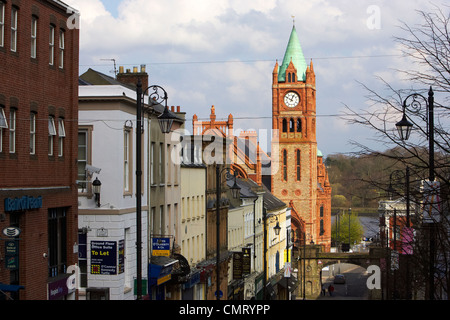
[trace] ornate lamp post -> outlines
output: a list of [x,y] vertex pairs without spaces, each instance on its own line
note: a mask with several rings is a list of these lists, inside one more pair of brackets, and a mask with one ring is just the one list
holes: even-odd
[[[178,118],[169,112],[167,105],[167,93],[163,88],[157,85],[153,85],[148,87],[143,90],[141,81],[139,78],[136,90],[137,95],[136,116],[137,125],[136,136],[136,227],[137,275],[137,300],[142,300],[142,223],[141,219],[142,203],[141,195],[142,167],[141,159],[142,151],[142,136],[143,128],[142,123],[143,101],[145,95],[148,90],[152,88],[153,92],[149,94],[149,99],[148,104],[152,106],[159,104],[163,101],[165,102],[165,108],[163,113],[158,118],[161,130],[164,134],[169,133],[174,119]],[[163,95],[159,94],[162,90]]]
[[[413,124],[406,119],[406,111],[407,107],[410,107],[412,112],[418,113],[421,109],[421,103],[417,99],[419,98],[425,102],[427,113],[426,123],[427,125],[427,134],[429,142],[429,179],[430,183],[433,183],[435,179],[434,164],[434,94],[432,88],[430,87],[427,98],[417,93],[414,93],[407,96],[403,102],[403,115],[402,120],[396,123],[400,138],[403,140],[408,140]],[[429,299],[434,301],[434,267],[435,245],[434,233],[435,231],[435,225],[434,221],[428,221],[429,233],[430,238],[429,245]],[[408,105],[407,102],[408,98],[412,98],[412,102]]]

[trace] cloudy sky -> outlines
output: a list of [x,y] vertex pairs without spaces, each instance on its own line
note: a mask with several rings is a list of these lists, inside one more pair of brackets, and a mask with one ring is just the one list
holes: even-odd
[[408,88],[412,85],[402,82],[400,76],[392,68],[407,68],[409,63],[401,54],[392,37],[404,35],[399,27],[402,21],[414,27],[420,20],[416,10],[432,11],[433,4],[440,5],[444,1],[402,0],[359,1],[349,0],[212,0],[65,0],[65,2],[80,11],[80,74],[91,68],[114,77],[114,63],[107,59],[115,59],[116,65],[131,69],[135,66],[146,65],[150,84],[158,84],[168,91],[169,105],[181,106],[187,117],[186,128],[192,131],[191,117],[195,114],[201,119],[209,118],[211,105],[215,105],[217,117],[225,119],[231,112],[235,120],[235,130],[271,130],[271,85],[272,71],[276,61],[282,61],[294,20],[299,39],[307,62],[313,61],[316,77],[317,99],[317,136],[319,148],[325,155],[355,151],[349,141],[354,140],[381,150],[386,147],[373,145],[370,131],[348,123],[340,117],[346,105],[355,110],[367,109],[366,92],[360,83],[375,89],[382,87],[377,77],[382,77],[396,88]]

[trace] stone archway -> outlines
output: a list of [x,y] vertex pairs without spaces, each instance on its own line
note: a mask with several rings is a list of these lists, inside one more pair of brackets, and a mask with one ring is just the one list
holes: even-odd
[[[323,246],[317,245],[304,245],[306,246],[296,248],[299,250],[294,251],[294,257],[293,261],[297,261],[298,277],[298,285],[296,294],[299,298],[304,297],[305,292],[305,299],[316,299],[320,296],[321,290],[321,271],[323,267],[337,262],[354,264],[366,269],[370,266],[374,265],[380,267],[380,259],[384,257],[383,249],[378,247],[370,248],[369,253],[337,253],[323,252]],[[373,289],[370,295],[373,296],[379,296],[380,289]]]

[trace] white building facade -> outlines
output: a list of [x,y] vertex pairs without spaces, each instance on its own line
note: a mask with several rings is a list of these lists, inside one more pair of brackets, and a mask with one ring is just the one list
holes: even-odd
[[[136,259],[136,151],[136,92],[123,85],[79,85],[79,154],[78,158],[79,214],[80,239],[84,239],[80,244],[80,255],[79,259],[84,287],[80,289],[80,300],[86,292],[86,299],[92,299],[97,294],[99,299],[122,300],[135,299]],[[148,215],[148,168],[143,164],[148,163],[149,120],[144,115],[142,139],[142,208],[141,212],[142,240],[142,279],[147,279],[148,259],[148,233],[147,229]],[[101,191],[99,197],[94,194],[93,183],[96,178],[101,182]]]

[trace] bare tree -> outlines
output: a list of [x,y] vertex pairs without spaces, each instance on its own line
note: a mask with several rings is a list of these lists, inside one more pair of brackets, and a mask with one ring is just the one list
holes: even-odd
[[[412,86],[407,89],[397,89],[383,79],[379,78],[385,89],[380,93],[361,83],[367,93],[367,98],[370,103],[366,110],[355,110],[348,106],[345,118],[349,123],[363,126],[373,131],[373,138],[389,151],[383,151],[375,150],[356,141],[351,142],[357,149],[357,155],[370,154],[391,160],[393,170],[408,167],[412,168],[414,173],[414,179],[423,180],[428,179],[429,161],[429,152],[435,152],[434,167],[434,175],[441,185],[441,200],[438,204],[441,215],[438,232],[436,233],[435,282],[441,281],[435,295],[448,298],[448,285],[450,281],[449,205],[450,151],[450,112],[448,104],[450,100],[450,11],[448,6],[434,8],[432,12],[417,11],[421,23],[413,27],[405,23],[401,23],[400,29],[404,36],[395,37],[394,41],[399,44],[403,56],[411,61],[410,67],[406,70],[394,70],[401,73]],[[413,108],[406,110],[406,115],[415,128],[410,140],[402,141],[396,132],[395,124],[402,119],[404,99],[413,92],[421,94],[424,99],[419,96]],[[439,96],[439,100],[435,98],[434,109],[434,150],[428,150],[428,132],[427,103],[426,98],[431,87]],[[427,270],[427,247],[417,247],[415,258],[423,267],[423,271]],[[389,171],[385,173],[385,181],[376,180],[367,181],[380,188],[384,185],[386,190],[389,184]],[[413,86],[419,87],[421,91],[411,90]],[[426,242],[415,242],[416,246]],[[417,198],[418,204],[423,199]]]

